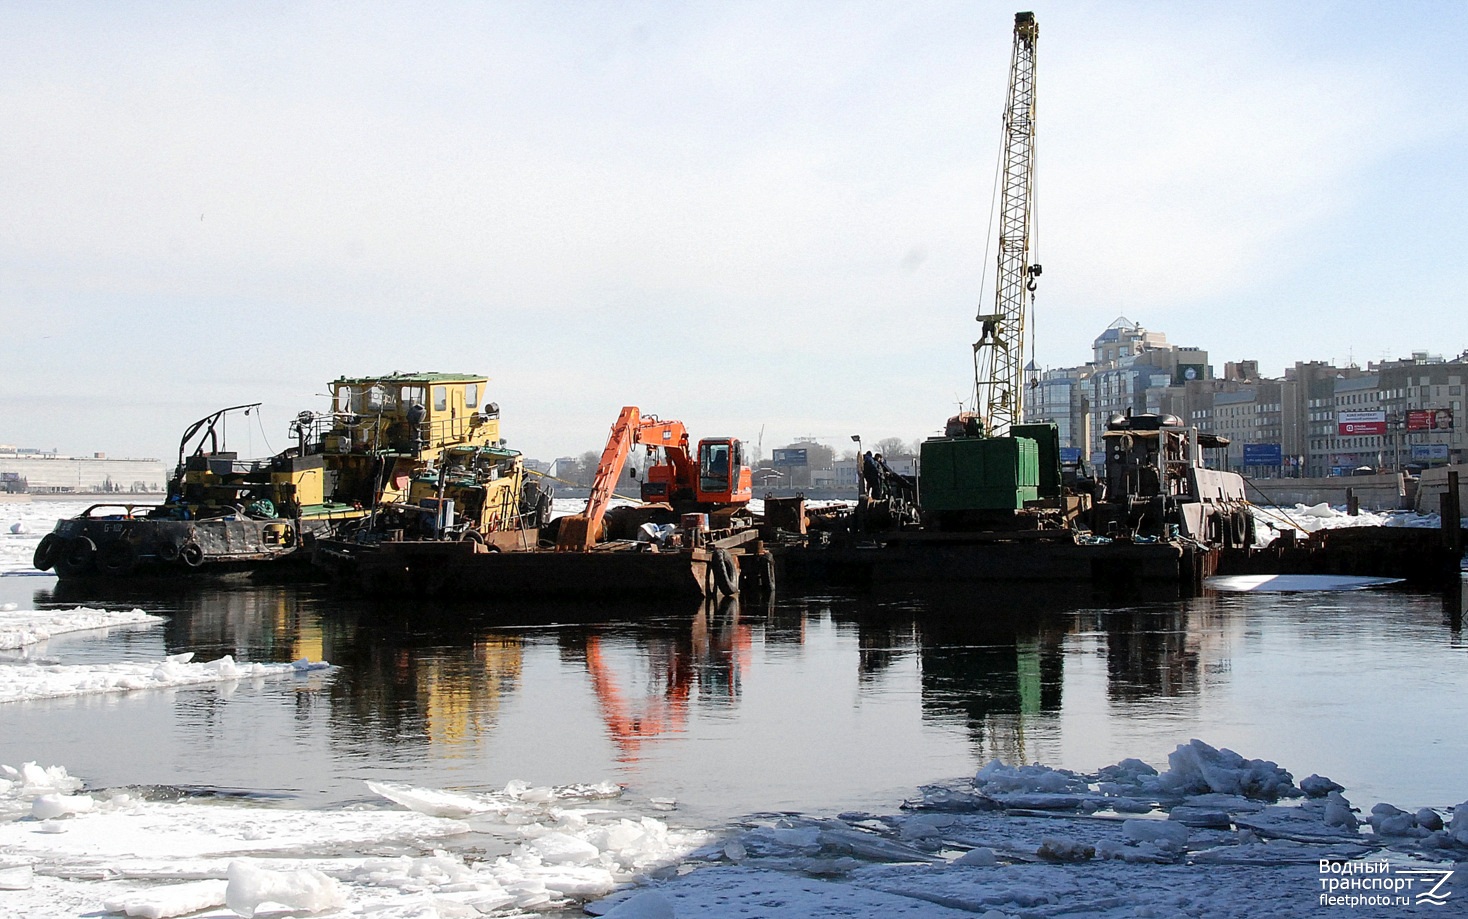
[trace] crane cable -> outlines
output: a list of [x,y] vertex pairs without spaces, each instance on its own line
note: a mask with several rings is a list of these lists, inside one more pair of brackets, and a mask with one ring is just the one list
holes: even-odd
[[[1033,143],[1033,100],[1032,109],[1031,128],[1032,140],[1030,148],[1030,196],[1029,235],[1034,245],[1028,245],[1026,270],[1028,275],[1026,286],[1029,293],[1029,309],[1028,324],[1030,332],[1029,364],[1035,367],[1033,382],[1037,389],[1040,382],[1037,345],[1036,323],[1037,315],[1035,308],[1037,278],[1039,274],[1038,177],[1035,147]],[[1028,368],[1022,368],[1022,372],[1028,372]]]
[[[991,207],[985,231],[985,248],[981,268],[980,288],[981,292],[981,303],[975,321],[982,315],[982,298],[986,296],[988,271],[990,264],[990,247],[998,233],[995,221],[997,202],[1001,194],[1004,154],[1005,118],[1001,115],[1001,142],[998,146],[999,151],[996,157],[991,195]],[[975,412],[979,412],[980,382],[979,360],[977,348],[973,353],[974,375],[972,394],[972,407]]]

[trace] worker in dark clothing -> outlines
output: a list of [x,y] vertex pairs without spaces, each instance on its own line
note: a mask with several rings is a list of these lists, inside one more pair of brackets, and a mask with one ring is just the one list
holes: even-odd
[[862,457],[861,470],[861,479],[865,487],[864,492],[874,498],[881,497],[883,490],[881,472],[871,451],[867,451]]

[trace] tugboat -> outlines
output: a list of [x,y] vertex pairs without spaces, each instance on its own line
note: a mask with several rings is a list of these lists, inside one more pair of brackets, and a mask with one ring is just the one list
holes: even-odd
[[403,373],[377,377],[341,378],[330,384],[332,403],[328,412],[302,411],[289,425],[294,446],[270,458],[241,460],[225,443],[227,418],[257,411],[259,403],[224,408],[188,426],[180,442],[178,461],[163,505],[102,503],[58,524],[38,545],[32,562],[39,571],[55,569],[61,579],[99,579],[259,572],[288,560],[307,561],[306,545],[348,523],[368,518],[382,503],[409,498],[413,480],[446,450],[501,450],[497,404],[478,404],[488,382],[484,376],[440,373]]

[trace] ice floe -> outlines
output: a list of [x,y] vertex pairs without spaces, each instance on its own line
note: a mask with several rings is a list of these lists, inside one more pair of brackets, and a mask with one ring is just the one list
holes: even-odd
[[67,610],[28,610],[0,609],[0,650],[12,650],[43,642],[57,635],[129,625],[161,623],[163,618],[138,609],[115,611],[79,607]]
[[162,688],[171,688],[303,675],[330,668],[330,664],[303,659],[289,663],[238,662],[228,655],[210,662],[194,663],[192,652],[184,652],[155,662],[70,665],[29,662],[13,664],[0,664],[0,703],[5,703],[94,694],[112,694]]
[[[897,815],[853,813],[831,818],[780,815],[750,820],[733,835],[695,853],[690,862],[708,867],[663,881],[648,881],[634,895],[659,894],[643,908],[687,919],[706,917],[967,916],[1185,916],[1280,917],[1312,914],[1320,905],[1325,865],[1381,866],[1401,885],[1414,878],[1462,877],[1457,865],[1468,853],[1456,825],[1468,836],[1468,801],[1453,810],[1451,822],[1435,807],[1412,813],[1380,804],[1370,814],[1380,827],[1356,829],[1355,814],[1339,785],[1317,775],[1306,780],[1307,794],[1281,766],[1195,741],[1177,747],[1163,772],[1133,758],[1088,775],[1039,765],[988,764],[969,782],[927,787]],[[614,917],[638,901],[626,892],[588,906],[590,912]],[[1356,901],[1351,915],[1400,915],[1401,905]],[[1465,895],[1449,884],[1450,899]],[[1353,821],[1339,820],[1341,807]]]
[[[756,815],[723,832],[678,828],[650,815],[652,799],[632,800],[615,785],[532,786],[518,781],[494,792],[373,783],[385,805],[300,812],[239,801],[148,800],[126,789],[87,791],[60,767],[6,768],[0,781],[0,889],[7,909],[41,919],[104,912],[141,917],[307,914],[415,919],[544,913],[564,916],[584,901],[586,912],[616,919],[880,916],[1221,916],[1248,919],[1304,915],[1318,908],[1323,884],[1356,870],[1387,872],[1398,880],[1443,877],[1468,856],[1468,805],[1410,810],[1379,803],[1361,823],[1339,785],[1315,775],[1296,785],[1287,769],[1194,740],[1178,746],[1163,771],[1132,758],[1088,774],[1036,765],[989,763],[970,780],[930,787],[892,814]],[[1400,907],[1362,902],[1351,915],[1400,915]],[[1463,890],[1449,883],[1437,891],[1455,908]],[[1032,795],[1051,805],[1066,797],[1070,807],[1033,808]]]
[[[0,912],[46,918],[104,911],[142,917],[192,915],[225,917],[280,913],[416,918],[554,911],[607,894],[638,879],[657,876],[713,837],[708,832],[680,830],[626,806],[616,785],[533,786],[518,781],[497,792],[476,793],[393,785],[376,788],[418,809],[358,806],[329,811],[287,810],[240,801],[150,800],[128,789],[86,791],[61,767],[6,767],[0,782],[0,880],[5,886]],[[437,816],[451,801],[457,817]],[[88,805],[51,806],[59,798]]]

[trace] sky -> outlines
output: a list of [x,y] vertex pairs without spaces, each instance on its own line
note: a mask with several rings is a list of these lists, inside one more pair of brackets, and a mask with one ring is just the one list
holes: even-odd
[[[622,405],[685,421],[694,436],[739,435],[764,453],[806,435],[846,450],[852,437],[919,439],[935,432],[973,389],[974,316],[994,301],[990,218],[1015,4],[939,1],[803,3],[740,2],[334,4],[0,3],[0,444],[170,459],[187,424],[227,404],[265,403],[244,454],[284,449],[289,418],[324,406],[328,380],[401,371],[484,372],[509,445],[544,460],[599,448]],[[1093,338],[1119,315],[1224,361],[1255,359],[1269,376],[1300,360],[1367,361],[1468,350],[1465,259],[1468,135],[1468,4],[1038,2],[1035,259],[1045,266],[1036,295],[1033,360],[1043,368],[1084,364]]]

